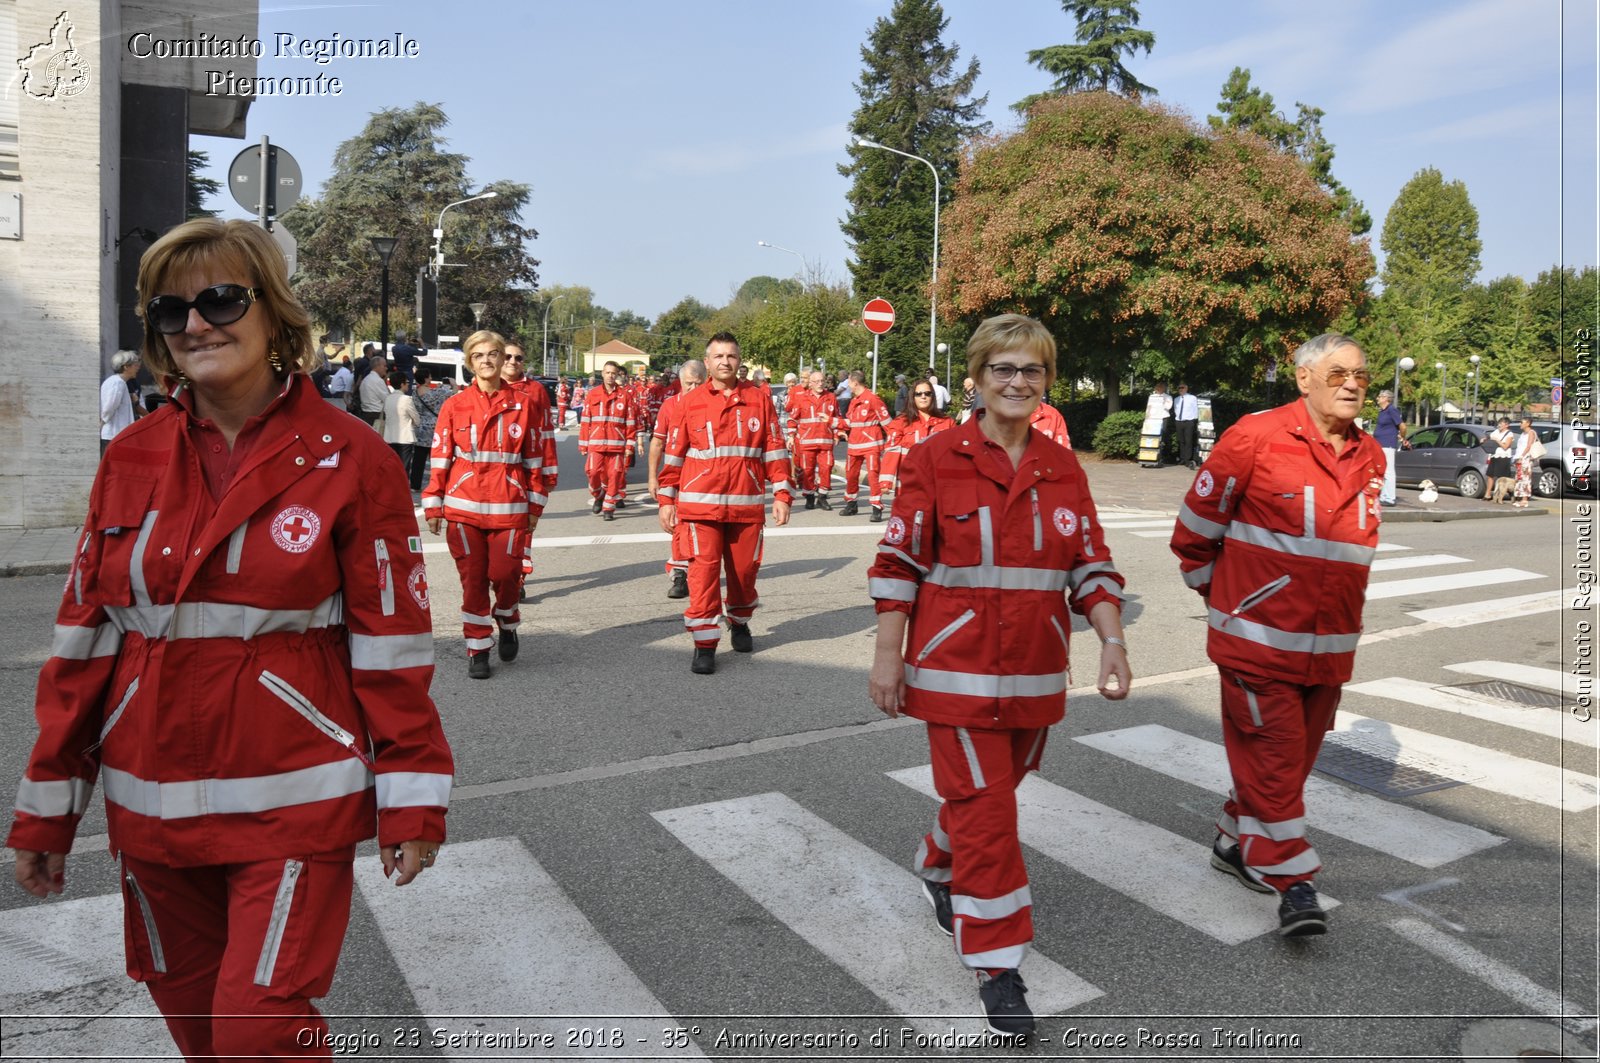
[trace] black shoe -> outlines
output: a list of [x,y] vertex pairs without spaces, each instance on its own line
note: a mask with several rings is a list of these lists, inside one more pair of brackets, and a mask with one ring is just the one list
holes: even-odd
[[488,650],[469,652],[469,666],[468,673],[470,678],[477,679],[488,679],[491,674],[491,668]]
[[667,594],[668,599],[680,599],[687,598],[689,594],[686,572],[680,570],[674,570],[671,585]]
[[1299,882],[1292,885],[1282,894],[1278,911],[1280,920],[1279,936],[1292,937],[1320,935],[1326,933],[1328,928],[1328,916],[1322,908],[1312,882]]
[[884,519],[884,509],[880,506],[873,506],[871,510],[870,522],[875,523],[881,523]]
[[616,519],[616,515],[614,511],[607,511],[602,514],[602,519],[605,521],[613,521]]
[[856,515],[858,511],[857,502],[854,500],[847,500],[839,512],[840,516],[847,517]]
[[805,493],[805,510],[814,510],[817,504],[816,499],[816,495],[813,493]]
[[603,501],[601,498],[597,497],[593,499],[591,510],[593,513],[597,514],[601,512],[603,505]]
[[922,880],[923,892],[933,908],[938,928],[947,936],[953,936],[953,914],[949,884]]
[[1251,877],[1244,867],[1241,850],[1237,844],[1224,846],[1224,835],[1219,834],[1213,844],[1210,862],[1213,868],[1233,876],[1247,888],[1259,893],[1274,893],[1273,888]]
[[516,659],[519,649],[519,642],[517,632],[512,630],[502,628],[499,634],[498,653],[500,659],[504,662],[510,662]]
[[826,494],[819,494],[816,496],[817,502],[817,507],[823,510],[832,511],[833,508]]
[[715,673],[715,647],[696,647],[694,653],[691,665],[691,673],[707,675]]
[[626,498],[619,498],[616,505],[616,509],[619,509],[623,508],[629,504]]
[[1033,1034],[1035,1027],[1034,1017],[1024,999],[1027,989],[1018,969],[1010,968],[993,977],[982,971],[977,974],[981,1000],[985,1010],[989,1030],[998,1035],[1010,1038],[1026,1038]]
[[730,639],[731,645],[735,652],[746,653],[753,652],[753,641],[751,633],[747,624],[730,622]]

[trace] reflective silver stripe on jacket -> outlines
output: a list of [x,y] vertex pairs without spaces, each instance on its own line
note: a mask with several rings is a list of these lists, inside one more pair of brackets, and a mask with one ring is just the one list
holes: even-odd
[[113,623],[107,622],[94,627],[55,625],[50,657],[67,660],[85,660],[116,655],[120,650],[123,639],[122,631]]
[[930,669],[907,665],[905,669],[905,680],[908,687],[930,692],[989,698],[1018,697],[1039,697],[1065,693],[1066,689],[1065,672],[1043,675],[1010,675],[1002,676]]
[[1068,584],[1075,588],[1079,588],[1088,580],[1097,575],[1117,575],[1115,567],[1110,561],[1101,561],[1077,566],[1068,573]]
[[520,452],[508,452],[489,450],[481,450],[470,452],[458,447],[455,450],[455,459],[478,463],[521,464],[525,459]]
[[1183,580],[1190,589],[1198,589],[1211,582],[1214,568],[1214,562],[1209,562],[1199,568],[1183,574]]
[[19,784],[15,806],[17,811],[40,817],[56,817],[68,815],[81,815],[87,808],[94,786],[93,782],[80,778],[57,780],[35,781],[25,776]]
[[730,506],[741,505],[751,505],[760,506],[765,504],[765,494],[747,495],[721,494],[694,492],[683,492],[679,497],[679,502]]
[[1235,521],[1228,528],[1227,537],[1251,545],[1295,556],[1370,566],[1376,552],[1375,548],[1347,542],[1275,532],[1246,523]]
[[443,508],[484,515],[508,515],[527,514],[529,505],[525,499],[519,502],[501,503],[486,503],[462,498],[452,495],[446,495]]
[[874,599],[916,602],[918,589],[916,583],[903,579],[883,577],[869,577],[868,584],[869,596]]
[[380,604],[382,616],[393,616],[395,609],[394,586],[396,575],[392,570],[387,545],[383,539],[374,539],[375,562],[380,581]]
[[449,774],[414,772],[386,772],[376,775],[376,795],[378,807],[384,809],[407,807],[444,807],[448,805],[454,778]]
[[1326,653],[1353,653],[1360,642],[1360,633],[1323,635],[1285,631],[1237,616],[1231,616],[1213,607],[1209,611],[1208,623],[1211,628],[1273,649],[1291,652],[1319,654]]
[[878,553],[895,556],[925,576],[929,572],[929,568],[896,547],[881,543],[878,548]]
[[358,794],[374,785],[372,774],[361,761],[346,756],[336,761],[290,772],[244,778],[206,779],[162,783],[146,780],[109,766],[102,769],[106,799],[135,814],[166,820],[186,819],[201,815],[255,813],[291,807]]
[[156,606],[106,607],[106,612],[112,623],[123,631],[136,630],[147,637],[172,639],[227,638],[250,639],[268,633],[304,633],[310,630],[341,625],[344,619],[342,592],[337,592],[309,610],[269,610],[233,603],[189,602]]
[[1180,508],[1177,521],[1190,531],[1206,539],[1214,541],[1221,539],[1228,531],[1228,525],[1214,522],[1199,516],[1185,504]]
[[139,678],[135,677],[125,691],[114,710],[103,723],[97,739],[91,749],[97,748],[102,744],[109,733],[120,720],[132,698],[137,691],[140,684]]
[[967,609],[928,640],[916,658],[919,664],[941,644],[977,616],[974,610]]
[[717,446],[712,448],[699,449],[691,448],[687,453],[688,457],[700,460],[708,460],[720,458],[745,458],[762,459],[764,454],[759,447],[729,446]]
[[934,565],[926,578],[927,582],[948,588],[995,589],[1014,591],[1033,591],[1064,592],[1069,584],[1069,573],[1059,569],[1045,569],[1005,566],[990,564],[971,566],[950,566],[940,563]]
[[236,574],[240,572],[242,557],[242,550],[249,523],[248,518],[233,531],[230,536],[225,568],[226,574]]

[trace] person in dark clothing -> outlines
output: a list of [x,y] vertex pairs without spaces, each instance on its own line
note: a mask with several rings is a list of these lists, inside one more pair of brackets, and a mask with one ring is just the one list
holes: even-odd
[[395,341],[390,350],[389,360],[394,369],[403,372],[411,383],[415,385],[415,366],[417,359],[423,356],[425,351],[409,343],[409,335],[404,331],[397,331],[395,335]]

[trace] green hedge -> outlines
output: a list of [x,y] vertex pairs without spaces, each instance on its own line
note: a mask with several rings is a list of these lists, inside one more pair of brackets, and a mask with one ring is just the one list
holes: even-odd
[[1140,432],[1144,418],[1142,410],[1125,410],[1105,416],[1095,430],[1092,441],[1094,451],[1106,458],[1136,458],[1139,450]]

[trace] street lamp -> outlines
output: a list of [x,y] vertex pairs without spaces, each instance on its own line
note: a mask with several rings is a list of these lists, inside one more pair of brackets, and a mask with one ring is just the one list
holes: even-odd
[[[802,265],[802,285],[804,288],[806,262],[805,257],[798,252],[783,246],[774,244],[764,240],[757,240],[758,246],[779,250],[792,254],[801,259]],[[803,350],[799,355],[797,370],[797,375],[805,373],[805,356]]]
[[1482,358],[1475,354],[1470,356],[1469,360],[1473,367],[1468,375],[1472,383],[1472,408],[1473,412],[1472,423],[1479,423],[1478,403],[1479,383],[1479,366]]
[[945,355],[946,361],[946,377],[943,383],[947,390],[951,381],[951,368],[950,349],[948,345],[942,342],[937,345],[937,353]]
[[474,316],[474,330],[481,328],[481,318],[483,313],[487,308],[487,304],[482,302],[469,303],[469,308],[472,312]]
[[1400,358],[1397,362],[1395,373],[1394,394],[1395,402],[1398,408],[1400,401],[1401,371],[1408,372],[1415,368],[1415,360],[1407,356]]
[[[541,356],[542,362],[548,363],[548,324],[550,311],[554,303],[565,296],[564,293],[555,296],[546,302],[543,314],[543,326]],[[544,368],[549,368],[545,363]]]
[[933,174],[935,184],[932,273],[932,286],[930,290],[930,329],[929,368],[931,372],[935,367],[936,343],[936,301],[937,267],[939,240],[940,181],[937,169],[930,161],[920,156],[889,147],[862,137],[857,137],[856,142],[859,146],[885,150],[904,157],[916,160],[928,165]]
[[1444,413],[1444,406],[1446,402],[1445,392],[1447,377],[1447,371],[1445,363],[1441,361],[1436,363],[1436,368],[1440,370],[1441,374],[1440,409],[1440,423],[1443,423]]
[[369,237],[370,244],[381,260],[380,345],[380,349],[386,359],[388,356],[389,319],[388,317],[390,297],[389,276],[390,259],[397,243],[397,237]]
[[498,193],[494,191],[487,191],[478,195],[447,204],[439,213],[436,225],[433,231],[434,242],[433,249],[433,273],[436,279],[444,262],[444,257],[442,249],[443,225],[443,219],[446,212],[455,207],[480,200],[498,197]]

